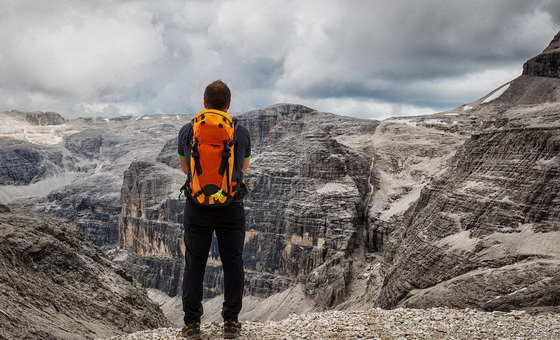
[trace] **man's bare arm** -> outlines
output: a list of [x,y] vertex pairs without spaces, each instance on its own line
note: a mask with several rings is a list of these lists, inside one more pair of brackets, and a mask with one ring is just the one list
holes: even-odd
[[182,157],[179,157],[179,161],[181,166],[182,171],[186,174],[188,173],[188,166],[186,158]]
[[242,165],[242,170],[243,176],[245,176],[247,172],[248,167],[250,162],[250,159],[244,159],[243,166]]

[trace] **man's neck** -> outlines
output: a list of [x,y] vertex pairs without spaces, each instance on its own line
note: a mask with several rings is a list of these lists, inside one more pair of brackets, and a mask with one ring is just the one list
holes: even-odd
[[213,109],[205,107],[206,110],[215,110],[227,113],[228,111],[228,109],[223,110],[221,109]]

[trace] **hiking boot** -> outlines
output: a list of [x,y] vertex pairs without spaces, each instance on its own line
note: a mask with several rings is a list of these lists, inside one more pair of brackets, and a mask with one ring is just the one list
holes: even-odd
[[239,321],[235,320],[225,320],[223,330],[224,328],[224,339],[234,339],[238,337],[240,333],[241,329],[241,324]]
[[191,322],[182,328],[182,332],[181,333],[182,337],[184,337],[190,340],[201,340],[200,323],[199,321],[195,321]]

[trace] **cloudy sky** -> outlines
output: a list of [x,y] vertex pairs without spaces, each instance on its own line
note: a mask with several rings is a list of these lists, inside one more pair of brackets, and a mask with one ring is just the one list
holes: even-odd
[[58,0],[0,0],[0,111],[16,109],[27,110],[57,111],[67,117],[157,113],[168,114],[196,113],[201,109],[203,91],[206,84],[219,78],[229,84],[233,91],[232,111],[239,112],[283,102],[300,103],[319,110],[360,117],[381,119],[390,116],[428,113],[453,108],[481,97],[502,84],[520,75],[523,62],[542,51],[560,29],[560,2],[553,0],[455,0],[339,0],[196,1]]

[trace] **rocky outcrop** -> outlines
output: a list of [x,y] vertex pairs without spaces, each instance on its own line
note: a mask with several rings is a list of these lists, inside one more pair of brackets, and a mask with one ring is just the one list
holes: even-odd
[[523,261],[490,270],[486,268],[478,269],[464,274],[426,289],[415,290],[401,305],[417,308],[429,308],[435,306],[445,306],[455,308],[478,308],[489,311],[500,310],[517,310],[522,309],[532,313],[560,313],[560,273],[558,261],[542,260]]
[[[40,202],[37,206],[50,214],[78,224],[80,227],[97,246],[113,246],[117,243],[118,237],[118,215],[120,211],[120,204],[117,193],[112,193],[111,190],[115,180],[114,176],[107,174],[97,174],[74,180],[72,183],[61,188],[52,191],[44,198]],[[43,206],[43,201],[52,202],[50,205]]]
[[167,165],[170,167],[177,169],[181,169],[179,162],[179,159],[177,155],[177,142],[178,136],[166,142],[159,154],[156,156],[156,161]]
[[149,300],[144,289],[121,269],[114,266],[87,238],[76,226],[46,215],[13,208],[11,212],[3,210],[0,214],[0,261],[2,268],[0,276],[0,337],[8,339],[80,339],[106,337],[124,332],[131,332],[165,326],[166,322],[159,308]]
[[66,148],[70,151],[90,159],[95,158],[99,158],[102,146],[106,147],[110,147],[113,145],[104,145],[104,135],[103,131],[96,130],[92,130],[88,129],[75,134],[70,135],[64,142]]
[[545,77],[549,77],[560,78],[560,33],[558,33],[551,42],[549,46],[539,55],[526,62],[523,66],[523,75]]
[[[558,296],[550,293],[554,288],[554,277],[560,276],[560,252],[557,245],[560,240],[560,203],[558,194],[560,190],[560,143],[557,126],[534,128],[508,129],[506,124],[503,130],[492,130],[472,136],[453,159],[449,170],[424,188],[416,204],[408,210],[406,223],[395,235],[393,250],[386,253],[390,264],[378,301],[381,306],[388,307],[399,305],[421,307],[435,304],[458,307],[474,307],[507,310],[513,308],[553,307],[558,305]],[[520,276],[517,269],[524,267],[527,275]],[[560,109],[556,108],[556,122],[560,121]],[[462,292],[455,294],[446,293],[453,288]],[[496,282],[495,286],[487,286],[489,282]]]
[[534,76],[560,78],[560,72],[558,71],[560,64],[560,52],[555,52],[553,53],[544,53],[540,55],[535,57],[524,64],[523,71],[523,75]]
[[375,252],[384,252],[394,230],[404,223],[406,210],[417,201],[421,191],[432,179],[447,168],[449,160],[469,136],[480,124],[478,117],[454,113],[442,113],[427,116],[395,118],[382,121],[369,142],[373,154],[371,180],[374,187],[373,193],[368,203],[368,218],[367,245],[369,250]]
[[369,183],[370,159],[364,154],[338,142],[335,137],[344,134],[365,135],[373,132],[378,123],[374,121],[366,121],[317,112],[301,106],[277,105],[264,110],[250,112],[240,117],[240,121],[250,130],[254,148],[254,157],[247,178],[247,183],[251,193],[246,202],[248,239],[246,243],[245,262],[249,272],[269,274],[266,276],[249,274],[248,291],[256,295],[265,296],[286,288],[286,282],[274,287],[270,276],[279,278],[281,283],[287,279],[293,283],[304,280],[307,294],[323,305],[332,305],[342,301],[347,293],[350,264],[349,254],[361,244],[365,225],[365,202],[371,188]]
[[11,212],[10,208],[9,207],[5,205],[0,203],[0,213],[7,213]]

